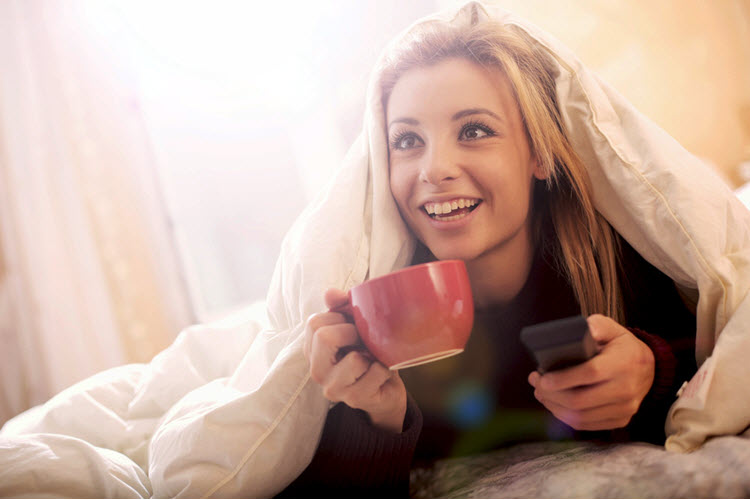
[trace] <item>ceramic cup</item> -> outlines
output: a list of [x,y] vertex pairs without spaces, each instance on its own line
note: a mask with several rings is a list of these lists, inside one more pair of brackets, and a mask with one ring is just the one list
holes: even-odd
[[348,293],[349,303],[337,310],[351,317],[367,350],[379,361],[392,370],[397,370],[442,359],[462,352],[471,332],[474,316],[473,300],[469,280],[464,262],[459,260],[446,260],[412,266],[372,279],[352,288]]

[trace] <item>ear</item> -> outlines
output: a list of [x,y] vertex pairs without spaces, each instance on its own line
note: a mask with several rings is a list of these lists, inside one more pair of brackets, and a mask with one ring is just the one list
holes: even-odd
[[545,168],[537,161],[536,156],[532,156],[530,159],[530,163],[531,169],[533,176],[539,180],[545,180],[550,176],[549,170]]

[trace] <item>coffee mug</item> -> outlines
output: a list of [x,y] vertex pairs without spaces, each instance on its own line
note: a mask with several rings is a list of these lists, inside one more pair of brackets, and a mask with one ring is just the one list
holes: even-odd
[[379,361],[392,370],[410,367],[442,359],[462,352],[471,332],[474,316],[473,298],[465,265],[462,260],[444,260],[412,266],[369,280],[350,289],[348,293],[348,303],[335,309],[352,319],[367,350]]

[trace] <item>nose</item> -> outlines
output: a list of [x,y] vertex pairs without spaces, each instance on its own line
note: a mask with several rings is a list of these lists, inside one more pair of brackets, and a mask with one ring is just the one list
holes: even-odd
[[454,180],[461,175],[461,170],[456,152],[450,144],[434,143],[428,146],[428,154],[424,154],[419,176],[419,181],[435,185],[439,185],[448,181]]

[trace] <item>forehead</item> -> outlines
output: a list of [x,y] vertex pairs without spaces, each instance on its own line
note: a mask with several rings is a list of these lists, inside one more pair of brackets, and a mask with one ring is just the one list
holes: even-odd
[[386,112],[389,120],[401,116],[412,116],[452,114],[461,109],[487,108],[503,116],[511,117],[517,113],[517,104],[509,81],[503,72],[496,68],[485,68],[476,63],[460,58],[451,58],[439,62],[433,65],[416,67],[405,72],[396,83],[388,100]]

